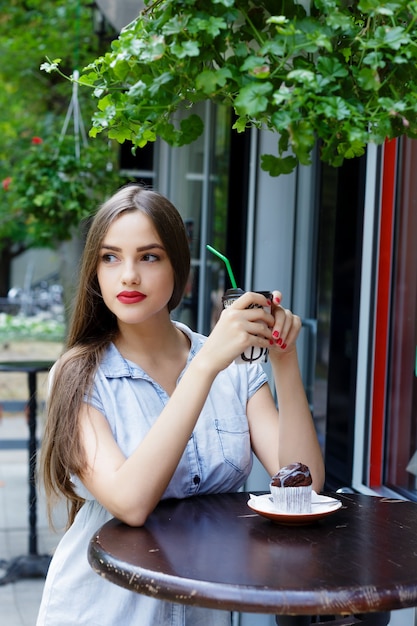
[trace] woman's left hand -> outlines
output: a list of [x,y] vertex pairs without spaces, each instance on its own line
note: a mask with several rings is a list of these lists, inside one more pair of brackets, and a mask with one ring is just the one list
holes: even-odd
[[294,314],[291,310],[283,308],[280,303],[282,296],[281,292],[277,291],[272,291],[273,295],[271,312],[274,318],[274,325],[271,330],[272,334],[271,340],[270,351],[273,355],[282,355],[294,351],[296,347],[296,341],[300,332],[302,324],[299,316]]

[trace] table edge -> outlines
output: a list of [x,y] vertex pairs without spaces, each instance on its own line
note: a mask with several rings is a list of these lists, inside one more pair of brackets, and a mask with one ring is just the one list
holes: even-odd
[[382,601],[376,586],[363,586],[359,592],[356,587],[352,600],[346,601],[347,587],[329,591],[325,589],[287,592],[261,587],[256,590],[256,601],[243,599],[244,586],[182,578],[167,574],[158,573],[159,580],[164,584],[164,589],[155,579],[155,572],[125,563],[115,559],[100,547],[99,530],[91,540],[88,551],[88,560],[94,572],[110,582],[133,592],[171,602],[221,610],[288,615],[351,615],[361,613],[384,612],[417,606],[417,583],[414,594],[410,594],[410,589],[394,585],[390,591],[385,587]]

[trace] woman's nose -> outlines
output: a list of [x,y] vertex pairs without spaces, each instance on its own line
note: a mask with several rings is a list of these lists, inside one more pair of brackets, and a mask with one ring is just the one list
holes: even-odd
[[123,284],[140,284],[140,275],[137,267],[135,263],[131,262],[127,262],[123,264],[122,281]]

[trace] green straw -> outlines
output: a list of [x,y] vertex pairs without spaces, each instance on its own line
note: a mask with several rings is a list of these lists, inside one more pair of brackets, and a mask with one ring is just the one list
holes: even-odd
[[211,246],[207,244],[206,247],[207,249],[222,260],[223,260],[226,266],[231,283],[233,288],[237,289],[237,286],[231,267],[229,260],[226,257]]

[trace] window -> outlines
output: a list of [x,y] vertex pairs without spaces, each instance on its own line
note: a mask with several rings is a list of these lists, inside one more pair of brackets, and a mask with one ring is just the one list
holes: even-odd
[[222,306],[221,298],[225,285],[225,265],[216,257],[206,251],[206,243],[211,245],[224,254],[227,254],[227,233],[228,199],[230,180],[229,175],[231,111],[227,107],[215,106],[208,102],[196,105],[195,110],[204,121],[204,134],[192,144],[179,148],[175,148],[170,152],[167,195],[181,213],[188,231],[191,255],[191,272],[184,299],[174,314],[175,319],[182,321],[195,330],[207,334],[217,318]]
[[386,408],[385,471],[384,484],[411,499],[417,500],[417,301],[417,212],[416,208],[417,188],[417,145],[415,141],[405,140],[401,145],[401,158],[398,179],[398,191],[396,213],[396,241],[392,275],[393,282],[389,342],[389,363]]

